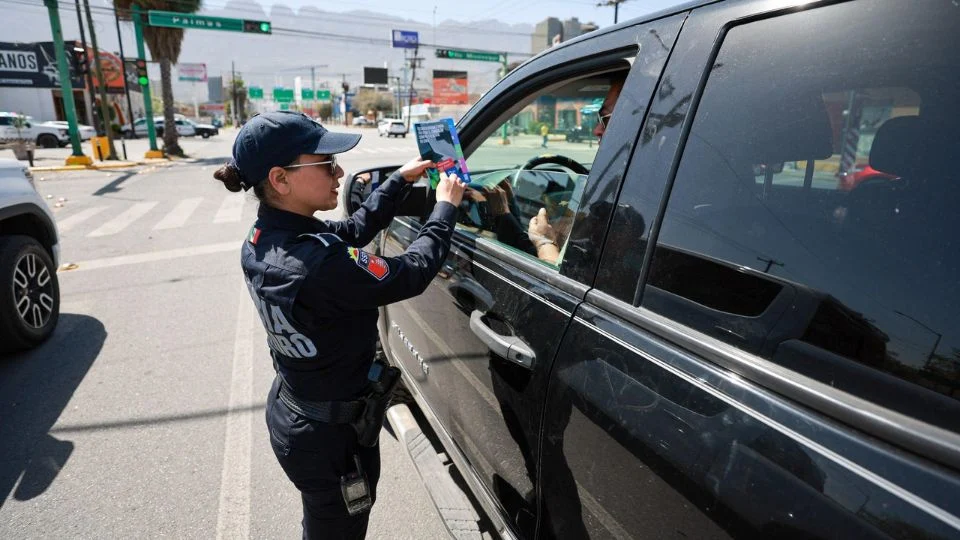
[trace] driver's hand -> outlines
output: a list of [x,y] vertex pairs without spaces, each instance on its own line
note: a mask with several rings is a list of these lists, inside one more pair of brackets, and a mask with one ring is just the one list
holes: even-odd
[[544,243],[551,243],[556,244],[556,233],[548,219],[546,209],[541,208],[537,214],[531,218],[528,228],[528,237],[535,246],[539,247]]

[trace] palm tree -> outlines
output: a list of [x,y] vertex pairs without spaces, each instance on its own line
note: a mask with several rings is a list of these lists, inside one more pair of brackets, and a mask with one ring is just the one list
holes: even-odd
[[[174,107],[171,72],[171,66],[178,62],[184,33],[184,29],[148,26],[143,27],[144,39],[151,53],[153,59],[159,62],[161,70],[161,78],[164,124],[163,149],[167,154],[182,155],[183,151],[178,142],[178,135],[175,128]],[[129,11],[132,5],[136,4],[145,12],[149,10],[171,11],[185,13],[196,13],[200,8],[203,0],[114,0],[114,5],[117,10],[122,12],[129,18]]]

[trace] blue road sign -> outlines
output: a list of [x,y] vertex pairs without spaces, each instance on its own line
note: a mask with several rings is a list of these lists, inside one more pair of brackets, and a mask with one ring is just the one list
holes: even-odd
[[409,48],[413,49],[418,47],[418,32],[414,31],[396,30],[392,30],[392,48]]

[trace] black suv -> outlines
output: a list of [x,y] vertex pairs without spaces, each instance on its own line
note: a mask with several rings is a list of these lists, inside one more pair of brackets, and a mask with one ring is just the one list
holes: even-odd
[[[387,359],[398,365],[422,415],[391,415],[395,424],[420,416],[436,433],[432,446],[399,425],[430,490],[447,485],[425,467],[449,457],[486,518],[473,525],[436,494],[442,514],[457,536],[484,529],[508,538],[959,538],[960,523],[960,167],[951,161],[960,155],[960,9],[955,1],[862,0],[813,2],[745,0],[692,4],[588,34],[538,55],[497,83],[457,125],[473,178],[503,177],[510,212],[479,191],[464,201],[447,264],[423,295],[382,309],[380,336]],[[508,134],[503,124],[583,125],[614,79],[627,77],[600,145],[550,140],[545,151],[539,133]],[[425,210],[395,219],[373,248],[387,256],[399,255],[417,235]],[[526,239],[527,223],[541,208],[547,211],[561,255],[550,262],[537,258]],[[849,174],[873,171],[850,186]]]

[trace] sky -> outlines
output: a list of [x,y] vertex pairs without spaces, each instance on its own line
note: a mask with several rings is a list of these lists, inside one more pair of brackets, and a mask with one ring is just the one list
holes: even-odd
[[[468,3],[461,0],[369,0],[332,1],[328,0],[282,0],[275,2],[268,0],[258,0],[262,4],[268,6],[279,2],[295,10],[303,6],[311,6],[327,11],[367,10],[420,21],[429,24],[434,23],[434,8],[436,8],[436,21],[453,20],[458,22],[493,19],[512,24],[521,23],[535,24],[550,16],[564,19],[577,16],[582,22],[594,22],[602,27],[612,24],[614,19],[614,7],[596,7],[601,0],[474,0]],[[627,0],[619,7],[619,22],[681,3],[679,0]],[[204,4],[222,6],[226,0],[206,0]]]

